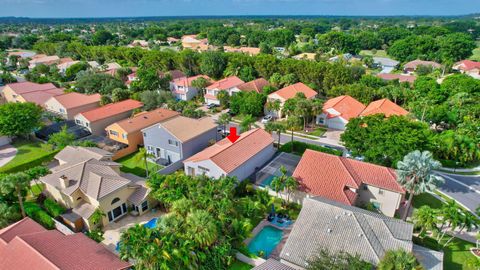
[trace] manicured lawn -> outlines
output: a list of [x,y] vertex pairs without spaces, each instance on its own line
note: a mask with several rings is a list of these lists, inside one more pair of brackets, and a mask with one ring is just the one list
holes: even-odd
[[[131,154],[117,160],[115,161],[122,164],[121,171],[127,173],[131,173],[141,177],[145,177],[146,176],[145,167],[145,163],[144,159],[139,152],[136,152]],[[163,167],[159,165],[151,162],[148,162],[148,166],[150,174],[151,173],[153,173],[157,171]]]
[[27,193],[27,200],[32,200],[32,201],[36,199],[39,194],[44,190],[45,186],[43,183],[38,183],[40,184],[36,184],[32,185]]
[[56,151],[52,150],[49,145],[37,141],[17,140],[13,144],[14,147],[17,148],[17,153],[15,157],[9,162],[4,166],[0,168],[0,172],[13,172],[25,170],[24,166],[33,167],[39,165],[44,162],[47,162],[53,159],[53,157]]
[[307,135],[312,136],[321,137],[327,130],[327,129],[322,127],[318,127],[313,130],[314,131],[310,131],[308,132],[303,130],[301,131],[300,132]]
[[236,261],[230,266],[229,270],[248,270],[254,268],[248,264],[244,263],[240,261]]
[[415,196],[414,195],[413,204],[414,209],[418,209],[422,206],[427,205],[434,209],[440,209],[444,203],[438,199],[431,194],[427,193],[423,193]]
[[477,44],[477,48],[474,49],[472,53],[473,53],[471,57],[469,58],[472,60],[476,61],[480,61],[480,41],[477,41],[476,44]]
[[377,50],[375,54],[373,54],[372,50],[361,50],[359,54],[362,55],[367,56],[369,55],[373,57],[388,57],[388,56],[385,50]]

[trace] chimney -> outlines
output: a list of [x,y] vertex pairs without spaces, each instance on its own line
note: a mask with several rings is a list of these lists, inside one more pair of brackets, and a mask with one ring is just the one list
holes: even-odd
[[63,175],[61,177],[60,175],[59,181],[60,179],[59,183],[60,181],[60,187],[63,189],[67,188],[69,186],[69,182],[70,182],[68,178],[66,177],[68,176]]

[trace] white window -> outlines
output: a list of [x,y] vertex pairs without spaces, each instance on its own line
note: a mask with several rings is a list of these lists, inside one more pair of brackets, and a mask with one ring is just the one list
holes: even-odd
[[59,109],[59,110],[61,113],[65,113],[65,110],[62,108]]
[[378,192],[379,195],[383,195],[384,193],[383,189],[379,189]]
[[146,137],[147,137],[147,135],[144,131],[143,136]]
[[208,175],[210,170],[207,168],[200,166],[198,166],[199,174],[204,175]]
[[169,145],[173,145],[178,146],[178,141],[171,140],[169,139],[168,141]]
[[127,134],[126,133],[122,133],[122,137],[123,139],[127,139]]
[[109,130],[109,133],[114,136],[117,137],[118,137],[118,132],[117,132],[113,130]]

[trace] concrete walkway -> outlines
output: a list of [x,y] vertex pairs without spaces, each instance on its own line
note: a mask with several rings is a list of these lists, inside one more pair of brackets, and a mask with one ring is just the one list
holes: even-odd
[[0,147],[0,167],[4,166],[14,158],[17,152],[17,149],[11,145],[7,145]]

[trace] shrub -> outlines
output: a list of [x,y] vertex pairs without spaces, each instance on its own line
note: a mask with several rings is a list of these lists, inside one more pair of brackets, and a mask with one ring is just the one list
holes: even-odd
[[102,230],[98,229],[94,229],[86,233],[87,236],[98,243],[102,242],[104,239],[104,234]]
[[[303,155],[307,148],[308,149],[312,150],[326,153],[335,155],[340,156],[342,155],[342,152],[339,150],[329,148],[317,145],[310,144],[302,142],[297,141],[293,141],[293,144],[294,154]],[[289,142],[284,144],[280,147],[280,151],[283,152],[291,153],[292,146],[292,142]]]
[[66,209],[62,206],[60,205],[52,199],[51,198],[47,198],[44,202],[44,206],[47,211],[51,216],[56,217],[64,213],[65,213]]
[[48,229],[52,229],[56,226],[55,225],[53,220],[48,213],[41,209],[37,204],[30,202],[25,202],[24,206],[26,214],[31,218],[40,224],[44,227]]

